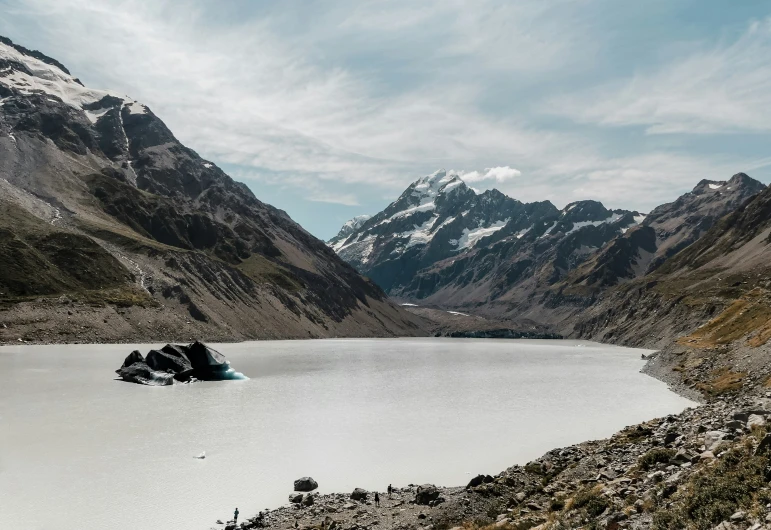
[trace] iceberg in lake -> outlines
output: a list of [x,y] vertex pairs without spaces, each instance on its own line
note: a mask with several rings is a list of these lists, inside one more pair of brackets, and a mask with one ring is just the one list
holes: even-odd
[[126,357],[122,366],[116,372],[123,380],[140,384],[155,386],[168,386],[179,382],[235,380],[243,380],[248,379],[245,375],[234,370],[224,355],[200,342],[195,342],[189,345],[168,344],[159,350],[150,350],[145,359],[139,351],[134,351]]

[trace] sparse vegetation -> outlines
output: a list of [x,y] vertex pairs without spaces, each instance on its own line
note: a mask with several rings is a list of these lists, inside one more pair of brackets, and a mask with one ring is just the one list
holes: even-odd
[[671,530],[687,528],[710,529],[728,518],[739,509],[750,511],[759,504],[764,505],[768,502],[768,493],[765,489],[768,480],[767,470],[770,463],[767,455],[753,456],[751,445],[739,445],[729,451],[713,466],[693,475],[689,481],[679,489],[671,506],[660,507],[654,514],[654,528],[660,530]]
[[673,458],[676,453],[676,451],[672,449],[662,448],[655,448],[646,453],[639,459],[638,464],[639,468],[646,471],[653,468],[660,463],[668,463]]
[[585,488],[581,490],[574,496],[571,508],[572,510],[580,509],[584,510],[589,517],[596,517],[603,513],[608,508],[609,504],[608,499],[603,496],[601,491],[601,487],[596,486],[589,488]]
[[726,393],[736,391],[742,387],[743,381],[747,374],[742,372],[734,372],[726,367],[712,371],[713,379],[708,381],[697,383],[695,388],[707,396],[715,396]]

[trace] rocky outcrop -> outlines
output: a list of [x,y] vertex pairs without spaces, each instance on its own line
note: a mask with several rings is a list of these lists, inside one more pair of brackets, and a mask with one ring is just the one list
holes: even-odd
[[229,361],[222,354],[200,342],[196,342],[189,345],[167,345],[161,350],[151,350],[145,359],[138,351],[131,352],[122,365],[116,372],[123,381],[153,386],[165,386],[180,382],[234,380],[240,380],[247,379],[244,375],[231,369]]

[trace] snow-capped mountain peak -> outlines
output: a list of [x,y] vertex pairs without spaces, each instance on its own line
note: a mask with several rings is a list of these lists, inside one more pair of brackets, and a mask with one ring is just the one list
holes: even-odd
[[[49,96],[86,113],[90,121],[94,123],[118,102],[132,114],[143,114],[147,112],[147,107],[126,96],[122,96],[109,91],[87,88],[60,63],[38,52],[14,44],[8,39],[0,38],[0,84],[10,89],[18,90],[20,94],[27,96],[37,94]],[[108,105],[107,101],[113,103]]]
[[368,215],[359,215],[344,223],[337,235],[327,242],[336,252],[345,244],[348,237],[361,227],[361,226],[372,217]]

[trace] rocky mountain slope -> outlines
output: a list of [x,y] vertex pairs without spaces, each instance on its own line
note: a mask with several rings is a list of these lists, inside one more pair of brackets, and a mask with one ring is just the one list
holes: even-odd
[[[623,210],[609,210],[596,201],[578,201],[558,210],[550,203],[523,204],[494,190],[477,195],[456,176],[440,172],[417,181],[383,212],[349,230],[334,246],[341,256],[377,282],[393,296],[424,306],[467,312],[474,315],[543,324],[564,335],[597,336],[602,329],[602,340],[615,340],[612,329],[589,323],[604,301],[611,306],[619,302],[615,286],[638,280],[645,282],[702,236],[721,219],[767,187],[741,172],[727,181],[701,181],[693,190],[645,215]],[[642,328],[637,328],[636,335],[648,345],[660,344]],[[660,333],[661,343],[675,336],[675,328]]]
[[[458,256],[507,234],[523,235],[535,224],[545,224],[544,219],[556,217],[556,208],[548,202],[525,204],[492,190],[479,194],[470,189],[457,175],[441,170],[412,183],[400,197],[381,212],[362,222],[344,238],[330,243],[339,255],[387,291],[398,292],[410,283],[418,271],[442,260]],[[349,221],[341,233],[355,222]]]
[[246,186],[233,180],[214,164],[180,143],[162,121],[146,106],[127,97],[86,87],[56,60],[1,39],[0,44],[0,284],[0,340],[130,340],[157,338],[187,340],[200,336],[217,339],[421,334],[421,320],[393,305],[379,287],[363,277],[281,211],[258,200]]
[[720,220],[698,240],[666,261],[653,273],[610,290],[588,309],[574,330],[578,336],[631,344],[667,346],[673,338],[678,338],[677,343],[697,355],[700,350],[713,351],[740,342],[742,346],[756,347],[764,345],[771,336],[771,212],[771,187],[766,189]]
[[621,235],[589,259],[566,279],[566,284],[573,286],[584,286],[590,289],[599,289],[653,272],[667,259],[696,241],[723,216],[735,210],[748,199],[765,189],[765,185],[740,172],[727,181],[713,181],[703,180],[690,192],[679,197],[676,201],[659,206],[649,213],[639,226]]

